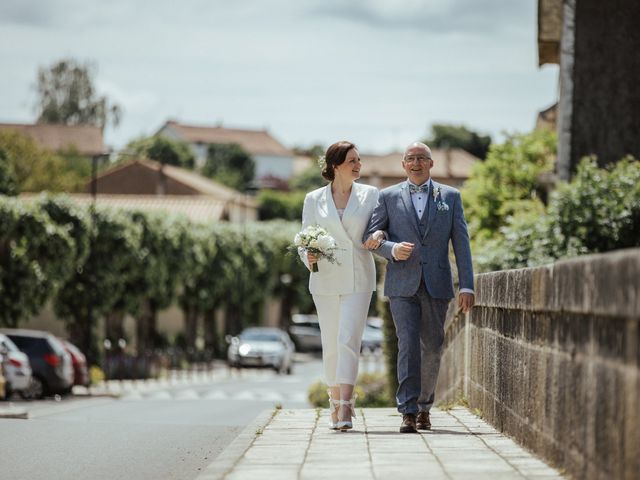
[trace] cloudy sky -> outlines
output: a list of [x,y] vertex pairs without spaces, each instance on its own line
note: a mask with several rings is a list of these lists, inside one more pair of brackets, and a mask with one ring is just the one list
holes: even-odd
[[424,136],[433,122],[458,123],[499,138],[502,132],[529,131],[533,126],[537,112],[553,103],[557,95],[557,70],[554,66],[538,69],[536,58],[536,0],[183,0],[179,2],[167,0],[1,0],[0,15],[0,122],[30,122],[34,120],[36,69],[66,57],[97,63],[96,88],[123,106],[124,114],[120,127],[106,130],[106,142],[117,149],[136,136],[153,133],[169,118],[192,124],[218,124],[241,128],[266,128],[286,145],[328,144],[343,138],[356,142],[362,151],[387,152]]

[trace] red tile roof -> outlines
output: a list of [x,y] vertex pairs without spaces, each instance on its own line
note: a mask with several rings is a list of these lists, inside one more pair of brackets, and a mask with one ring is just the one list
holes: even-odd
[[[431,176],[435,178],[452,178],[467,179],[470,175],[472,166],[480,159],[462,149],[432,149],[432,155],[434,162],[433,168],[431,170]],[[399,181],[407,177],[402,165],[403,152],[396,152],[385,155],[375,155],[361,154],[362,163],[361,174],[364,177],[378,176],[385,177],[398,177]]]
[[58,124],[26,124],[0,123],[0,130],[5,131],[14,131],[32,137],[40,148],[55,151],[61,150],[73,146],[83,155],[95,155],[104,153],[105,149],[102,131],[100,127],[85,125],[70,126]]
[[[164,176],[178,183],[187,187],[197,195],[207,195],[221,200],[244,204],[251,207],[255,207],[255,202],[236,190],[189,170],[170,165],[164,165],[162,171]],[[99,186],[101,181],[115,174],[120,174],[128,169],[141,168],[151,171],[155,173],[159,173],[162,167],[161,163],[155,161],[144,159],[136,159],[124,164],[117,165],[103,172],[97,178]],[[136,195],[135,193],[129,192],[125,192],[129,195]],[[100,193],[101,197],[105,193]],[[87,188],[90,189],[90,183]]]
[[[227,215],[227,205],[225,201],[207,195],[197,196],[120,195],[115,194],[101,194],[96,197],[97,205],[116,209],[164,212],[184,215],[194,222],[205,223],[224,220],[224,216]],[[66,196],[75,203],[84,207],[90,205],[94,198],[89,194],[67,194]],[[37,198],[38,194],[21,194],[20,197],[28,201]]]
[[265,130],[255,130],[231,129],[220,126],[197,126],[181,124],[174,121],[167,121],[160,131],[168,127],[187,142],[192,143],[217,144],[234,143],[238,144],[249,153],[253,155],[293,156],[291,152]]

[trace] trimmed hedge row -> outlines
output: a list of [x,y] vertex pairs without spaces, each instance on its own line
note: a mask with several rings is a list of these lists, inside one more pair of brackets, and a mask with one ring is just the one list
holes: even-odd
[[[45,195],[32,202],[0,195],[0,325],[14,327],[41,310],[47,301],[51,301],[57,315],[65,320],[71,339],[85,351],[92,362],[98,360],[95,326],[98,318],[121,319],[128,313],[136,318],[138,333],[138,353],[157,347],[160,341],[155,328],[158,311],[177,302],[191,320],[203,317],[210,320],[213,311],[221,307],[226,311],[226,333],[236,334],[246,325],[259,322],[263,304],[271,296],[286,297],[285,319],[293,307],[305,312],[312,308],[306,286],[308,275],[305,267],[286,250],[300,225],[293,222],[264,222],[241,225],[220,224],[210,225],[195,224],[180,216],[101,208],[84,210],[65,197]],[[223,341],[212,332],[206,332],[211,350],[221,354]],[[213,322],[207,320],[204,324],[213,331]]]

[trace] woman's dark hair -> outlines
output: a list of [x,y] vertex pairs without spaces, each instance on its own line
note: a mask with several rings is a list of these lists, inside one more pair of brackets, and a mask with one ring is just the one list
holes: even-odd
[[324,178],[329,181],[333,181],[335,177],[335,167],[342,164],[345,161],[347,154],[351,149],[356,148],[356,145],[347,141],[340,141],[331,145],[327,150],[325,156],[325,161],[321,173]]

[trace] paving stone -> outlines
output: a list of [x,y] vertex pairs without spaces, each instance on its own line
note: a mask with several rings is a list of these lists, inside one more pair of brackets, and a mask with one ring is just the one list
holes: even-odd
[[[413,434],[401,434],[397,431],[402,417],[393,409],[360,409],[355,428],[348,432],[337,432],[327,429],[328,411],[324,409],[319,416],[314,410],[282,410],[263,427],[241,433],[243,437],[255,436],[252,444],[238,442],[235,448],[236,461],[232,461],[233,455],[222,456],[226,461],[217,468],[213,463],[197,480],[259,480],[286,479],[308,480],[338,478],[358,480],[398,480],[406,478],[428,478],[432,480],[509,480],[513,479],[546,480],[563,478],[558,472],[466,410],[457,408],[447,412],[436,410],[431,415],[434,430]],[[261,435],[255,435],[256,430],[262,431]]]

